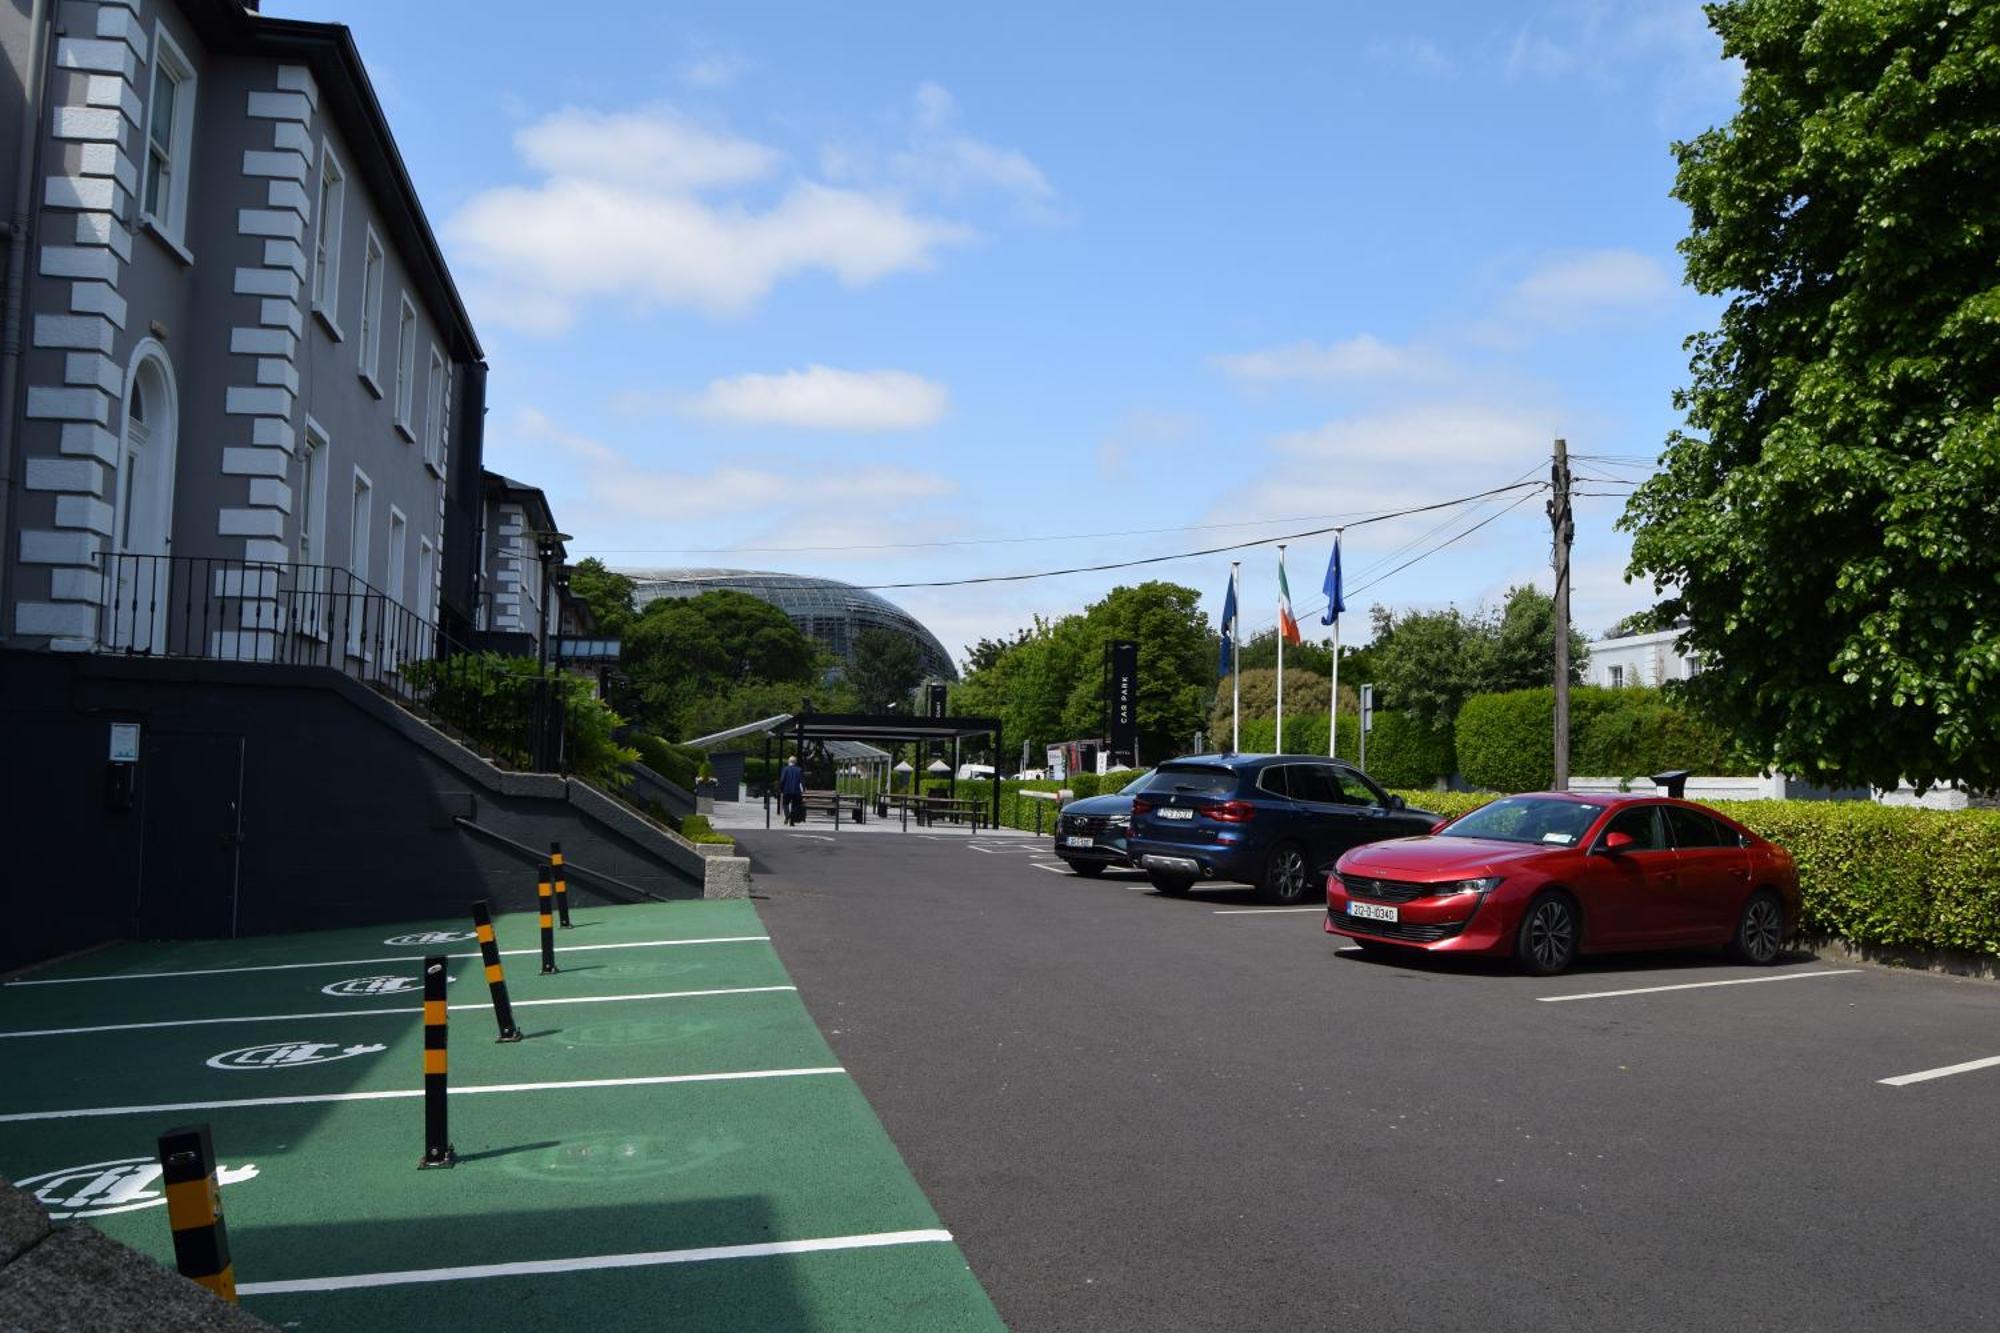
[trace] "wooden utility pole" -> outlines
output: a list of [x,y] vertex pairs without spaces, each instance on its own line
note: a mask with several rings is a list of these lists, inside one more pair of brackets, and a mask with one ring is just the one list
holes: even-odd
[[1554,440],[1551,479],[1552,494],[1547,506],[1552,526],[1555,581],[1554,604],[1554,678],[1553,791],[1568,791],[1570,755],[1570,555],[1575,531],[1571,503],[1571,477],[1565,439]]

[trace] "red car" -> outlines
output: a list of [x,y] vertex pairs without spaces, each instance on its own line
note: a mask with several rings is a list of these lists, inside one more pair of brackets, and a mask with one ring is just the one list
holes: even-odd
[[1565,970],[1579,953],[1722,946],[1741,962],[1769,965],[1798,924],[1799,888],[1791,854],[1713,810],[1678,799],[1543,793],[1502,798],[1435,829],[1431,835],[1363,845],[1341,856],[1328,880],[1326,932],[1348,937],[1371,951],[1415,947],[1437,953],[1513,956],[1531,973],[1549,975]]

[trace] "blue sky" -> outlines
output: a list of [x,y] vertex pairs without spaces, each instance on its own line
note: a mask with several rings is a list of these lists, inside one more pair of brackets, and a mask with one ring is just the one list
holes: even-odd
[[[1670,144],[1728,116],[1737,82],[1693,1],[1186,6],[593,4],[550,22],[546,5],[266,0],[267,13],[350,23],[489,353],[488,465],[545,486],[578,554],[621,566],[721,565],[809,572],[875,585],[1024,571],[1174,552],[1286,532],[1543,475],[1553,435],[1583,454],[1653,456],[1675,418],[1669,395],[1686,374],[1681,339],[1714,319],[1713,305],[1680,288]],[[1540,497],[1374,586],[1357,587],[1456,531],[1430,516],[1356,529],[1345,541],[1353,608],[1490,603],[1515,581],[1550,582]],[[1169,576],[1221,601],[1226,555],[1137,570],[970,588],[890,591],[953,647],[1084,606],[1119,581]],[[1616,498],[1579,502],[1576,617],[1593,634],[1651,597],[1624,582]],[[1272,615],[1276,558],[1265,547],[1244,553],[1245,626]],[[1330,547],[1318,537],[1293,546],[1288,562],[1301,610],[1310,609]]]

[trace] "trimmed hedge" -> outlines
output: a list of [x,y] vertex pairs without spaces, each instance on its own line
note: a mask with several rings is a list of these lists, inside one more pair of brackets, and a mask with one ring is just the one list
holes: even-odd
[[[1287,709],[1285,730],[1286,754],[1322,755],[1327,747],[1328,721],[1326,713],[1294,713]],[[1275,719],[1271,717],[1245,717],[1240,728],[1240,752],[1247,754],[1268,754],[1276,751]],[[1340,720],[1340,752],[1351,761],[1358,751],[1358,718],[1344,713]],[[1223,730],[1210,736],[1211,744],[1218,749],[1228,741],[1229,732],[1226,721]]]
[[[1758,771],[1733,756],[1725,734],[1673,705],[1658,690],[1578,687],[1571,691],[1571,771],[1599,776],[1632,777],[1681,767],[1706,775],[1740,775]],[[1553,688],[1475,695],[1460,708],[1454,735],[1459,770],[1473,786],[1502,791],[1544,790],[1553,782]]]
[[2000,957],[2000,810],[1939,811],[1856,802],[1756,801],[1721,804],[1723,812],[1790,851],[1798,866],[1803,898],[1802,933],[1813,936],[1833,936],[1858,944],[1909,948],[1962,950]]
[[630,737],[630,743],[638,753],[640,762],[663,777],[689,791],[693,791],[698,775],[707,762],[706,754],[698,749],[667,742],[658,736],[640,733]]
[[1436,730],[1403,713],[1377,709],[1368,739],[1366,769],[1384,787],[1411,788],[1427,787],[1460,771],[1451,729]]
[[681,819],[679,830],[683,837],[694,843],[719,844],[729,844],[735,842],[731,836],[717,832],[713,827],[708,817],[700,814],[690,814]]

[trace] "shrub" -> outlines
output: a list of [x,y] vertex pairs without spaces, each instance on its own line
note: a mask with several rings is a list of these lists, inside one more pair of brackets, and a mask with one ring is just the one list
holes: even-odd
[[683,837],[694,843],[717,844],[731,844],[734,840],[730,836],[719,833],[714,829],[708,817],[698,814],[689,814],[680,821],[680,831]]
[[1495,794],[1458,792],[1428,789],[1392,791],[1393,795],[1400,795],[1411,806],[1436,813],[1447,819],[1455,819],[1498,798]]
[[[1598,776],[1632,777],[1680,767],[1704,774],[1725,775],[1757,771],[1732,757],[1726,738],[1711,726],[1680,709],[1655,690],[1578,687],[1571,691],[1571,771]],[[1553,689],[1544,688],[1473,696],[1461,708],[1454,734],[1459,770],[1474,786],[1504,791],[1544,790],[1553,780]]]
[[533,763],[536,695],[542,688],[557,691],[562,700],[567,769],[572,775],[609,790],[621,790],[630,780],[623,766],[638,758],[637,751],[619,744],[614,736],[625,724],[596,694],[589,680],[565,673],[543,675],[535,659],[487,652],[410,663],[405,676],[425,709],[505,766],[524,771]]
[[1452,731],[1435,729],[1406,714],[1377,709],[1368,739],[1366,769],[1384,787],[1425,788],[1460,771]]
[[[1320,711],[1294,713],[1288,708],[1285,720],[1285,753],[1309,755],[1323,754],[1327,747],[1328,723],[1323,697]],[[1239,751],[1246,754],[1266,754],[1276,752],[1275,717],[1244,717],[1240,728]],[[1358,748],[1358,717],[1344,713],[1340,720],[1340,750],[1343,757],[1351,761],[1356,757]],[[1223,729],[1209,737],[1218,753],[1224,751],[1230,737],[1226,716]]]
[[708,767],[705,754],[697,749],[673,744],[653,735],[638,733],[629,738],[641,761],[661,776],[685,789],[692,790],[698,775]]
[[1719,808],[1749,828],[1787,848],[1798,865],[1803,900],[1802,929],[1806,935],[1838,937],[1858,944],[1930,949],[1955,949],[2000,956],[2000,811],[1946,811],[1883,807],[1870,802],[1757,801],[1728,803]]

